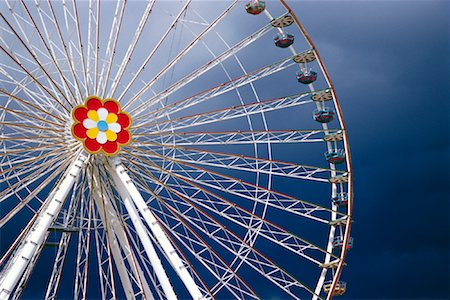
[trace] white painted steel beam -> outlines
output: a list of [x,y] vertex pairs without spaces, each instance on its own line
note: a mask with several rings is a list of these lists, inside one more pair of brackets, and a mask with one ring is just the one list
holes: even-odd
[[115,184],[115,187],[119,193],[128,212],[130,218],[133,224],[141,242],[152,265],[152,267],[159,281],[167,299],[176,299],[178,298],[175,293],[168,277],[163,267],[156,251],[151,241],[146,229],[132,200],[130,195],[127,190],[127,188],[114,171],[112,169],[110,174]]
[[60,211],[66,198],[74,184],[83,167],[83,164],[86,158],[81,152],[66,171],[61,180],[48,197],[43,207],[29,232],[24,237],[22,241],[0,275],[0,300],[9,299],[16,286],[30,262],[33,256],[42,246],[45,240],[44,238],[47,233],[48,229],[53,223]]
[[152,212],[148,207],[145,201],[127,173],[124,167],[118,158],[111,161],[111,166],[112,170],[126,189],[131,198],[146,222],[151,231],[165,253],[168,260],[186,287],[193,299],[203,299],[203,296],[194,280],[187,270],[184,264],[159,223],[158,222]]
[[[142,294],[142,299],[149,300],[153,300],[154,298],[140,266],[136,261],[130,245],[127,238],[126,233],[119,217],[116,209],[113,205],[109,196],[105,193],[101,193],[100,184],[94,175],[94,187],[92,194],[97,205],[99,214],[105,229],[112,255],[124,290],[126,295],[127,299],[137,299],[135,289],[132,287],[134,282],[139,290],[138,294]],[[125,262],[128,262],[129,268],[126,266]]]

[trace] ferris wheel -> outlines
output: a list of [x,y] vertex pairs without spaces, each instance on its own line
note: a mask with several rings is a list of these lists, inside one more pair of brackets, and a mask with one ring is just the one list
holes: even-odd
[[352,175],[348,140],[341,109],[331,81],[317,50],[297,17],[285,1],[99,1],[39,1],[8,0],[1,3],[0,38],[0,246],[0,299],[16,299],[26,295],[29,287],[35,298],[114,299],[264,299],[273,298],[330,299],[346,292],[346,283],[340,280],[347,252],[354,244],[350,234],[352,214]]

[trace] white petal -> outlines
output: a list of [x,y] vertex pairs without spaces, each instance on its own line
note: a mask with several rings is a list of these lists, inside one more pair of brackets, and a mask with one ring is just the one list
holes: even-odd
[[83,121],[83,126],[88,129],[89,129],[93,128],[97,126],[97,122],[94,121],[88,118]]
[[96,141],[100,144],[105,144],[107,140],[107,137],[105,132],[99,131],[98,136],[97,134]]
[[109,112],[104,108],[101,108],[97,110],[98,115],[100,120],[101,120],[105,121],[107,117]]
[[120,132],[121,128],[121,125],[119,123],[115,122],[115,123],[108,124],[108,129],[116,133]]

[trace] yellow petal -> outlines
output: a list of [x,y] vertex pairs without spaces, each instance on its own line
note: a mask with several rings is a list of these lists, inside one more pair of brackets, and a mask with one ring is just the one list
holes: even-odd
[[119,117],[115,114],[111,113],[109,113],[106,119],[106,122],[109,124],[117,122],[118,118]]
[[110,130],[107,130],[106,133],[107,139],[110,141],[116,141],[117,137],[117,134]]
[[99,129],[96,127],[92,128],[87,131],[87,136],[92,139],[95,139],[97,136],[99,132]]
[[94,120],[92,121],[98,122],[100,120],[98,115],[97,111],[93,110],[89,110],[87,115],[89,119]]

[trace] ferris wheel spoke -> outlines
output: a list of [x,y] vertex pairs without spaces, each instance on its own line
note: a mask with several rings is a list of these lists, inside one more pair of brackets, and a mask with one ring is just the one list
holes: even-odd
[[62,146],[64,142],[58,142],[54,143],[47,143],[43,146],[29,145],[29,147],[23,147],[26,146],[22,144],[18,144],[16,145],[24,148],[16,148],[12,146],[8,147],[8,149],[15,149],[13,150],[6,150],[1,152],[3,153],[0,153],[0,157],[4,156],[8,156],[20,154],[25,156],[34,155],[35,155],[36,151],[40,151],[49,150],[54,146]]
[[[197,205],[221,216],[239,225],[243,228],[249,228],[252,222],[256,221],[263,225],[258,230],[257,234],[311,261],[317,265],[322,264],[318,257],[319,255],[320,259],[324,254],[328,254],[337,259],[338,257],[315,245],[288,232],[284,229],[241,207],[212,192],[207,190],[196,184],[181,177],[172,174],[173,177],[179,180],[176,184],[165,184],[166,189],[191,200]],[[184,206],[183,202],[178,201],[179,205]],[[151,178],[152,182],[156,179]],[[146,171],[139,167],[144,172]],[[308,254],[311,250],[313,252]]]
[[166,120],[138,124],[134,126],[137,136],[141,133],[158,133],[183,129],[209,124],[213,124],[233,119],[247,117],[251,115],[275,111],[297,106],[308,104],[313,101],[305,98],[310,94],[308,93],[297,95],[262,101],[245,104],[237,106],[228,107],[223,109],[202,113]]
[[[153,9],[153,7],[156,1],[154,0],[148,0],[146,8],[137,27],[131,42],[127,50],[121,63],[114,79],[109,94],[111,98],[114,94],[131,59],[131,57],[135,50],[146,24],[149,17]],[[108,82],[109,77],[104,80]],[[117,100],[120,101],[120,98]]]
[[63,126],[65,120],[58,116],[54,114],[53,114],[47,110],[41,108],[36,105],[35,105],[30,102],[29,101],[7,92],[6,90],[0,88],[0,93],[4,95],[10,97],[8,98],[20,104],[22,104],[29,108],[28,109],[27,111],[32,113],[33,115],[38,116],[37,114],[38,112],[48,116],[60,122],[57,122],[58,126]]
[[[31,48],[27,46],[33,44],[28,41],[27,35],[23,31],[21,26],[18,27],[21,29],[23,35],[22,38],[14,28],[8,21],[2,13],[0,13],[0,16],[4,21],[9,28],[11,30],[39,67],[39,68],[45,75],[47,80],[51,85],[52,89],[56,89],[69,106],[72,107],[71,103],[67,98],[65,93],[61,89],[57,83],[55,82],[42,63],[38,58],[37,53]],[[34,77],[27,71],[23,65],[14,54],[14,53],[10,48],[10,52],[6,50],[3,46],[0,46],[3,51],[19,66],[26,72],[27,72],[30,77],[34,79]],[[54,95],[50,94],[53,98],[59,102],[59,101]],[[67,107],[60,103],[63,108],[68,111]]]
[[[167,184],[166,188],[172,192],[190,200],[198,206],[217,214],[238,225],[245,229],[251,227],[253,221],[262,225],[255,230],[257,235],[262,237],[292,252],[305,258],[318,266],[321,264],[320,258],[325,254],[329,254],[337,259],[338,257],[315,245],[291,233],[277,225],[248,210],[241,208],[233,202],[228,201],[224,198],[218,195],[182,178],[176,178],[182,180],[176,184]],[[180,206],[186,205],[181,201],[173,200]]]
[[18,59],[12,54],[7,51],[4,47],[0,45],[0,49],[15,63],[23,70],[27,73],[28,77],[30,78],[41,88],[54,100],[58,103],[60,107],[66,111],[68,113],[70,113],[69,109],[64,105],[58,99],[55,95],[51,93],[51,91],[40,82],[36,77],[32,75]]
[[[116,293],[115,275],[113,271],[113,256],[111,250],[110,242],[107,235],[107,229],[101,227],[100,217],[96,208],[94,212],[92,229],[95,239],[97,258],[97,263],[99,275],[98,277],[102,299],[116,299]],[[88,261],[82,261],[84,264],[84,268],[86,269],[80,277],[79,281],[80,286],[76,286],[74,299],[78,299],[79,296],[82,299],[86,299],[88,275]],[[126,285],[123,291],[132,291],[131,282],[127,275],[123,276],[120,272],[119,277],[123,278],[122,285]],[[87,249],[81,254],[87,258],[83,260],[87,260],[89,253]],[[83,292],[80,296],[76,295],[82,291]],[[123,283],[124,280],[126,284]]]
[[[180,194],[189,199],[197,205],[213,213],[221,216],[245,229],[250,227],[254,222],[259,229],[255,229],[255,235],[263,237],[269,241],[294,253],[308,260],[317,266],[321,265],[321,257],[328,254],[337,259],[338,257],[315,245],[295,235],[267,220],[251,212],[237,206],[233,203],[228,201],[216,194],[202,188],[196,185],[183,180],[187,184],[183,186],[183,193],[177,190],[178,185],[168,185],[173,192]],[[194,194],[205,195],[203,197],[187,195],[189,189],[196,189],[190,192]],[[174,201],[179,207],[186,204],[182,201]]]
[[33,120],[35,120],[35,123],[40,124],[40,122],[50,125],[49,127],[53,127],[62,128],[65,126],[37,116],[26,113],[20,110],[10,109],[1,105],[0,106],[0,110],[1,110],[17,117],[17,122],[21,122],[19,121],[25,122],[29,121],[28,122],[33,124]]
[[[56,144],[60,141],[61,141],[61,137],[52,136],[36,135],[37,136],[30,135],[24,135],[20,136],[16,135],[2,135],[4,136],[0,136],[0,142],[6,143],[6,142],[17,145],[21,147],[23,147],[25,142],[26,145],[36,144],[41,145],[51,144],[50,145]],[[58,142],[51,142],[55,140],[58,141]]]
[[[64,0],[62,4],[64,9],[64,15],[66,22],[66,28],[68,32],[73,30],[73,28],[69,28],[68,23],[68,19],[71,18],[75,25],[77,36],[78,43],[77,48],[78,53],[79,51],[81,63],[85,89],[85,96],[89,95],[89,85],[87,71],[83,45],[78,12],[76,1],[72,1],[72,13],[67,6],[65,0]],[[70,43],[69,46],[73,46]]]
[[[167,234],[172,234],[190,253],[196,257],[199,261],[215,278],[219,280],[228,291],[236,297],[240,299],[245,299],[249,297],[257,299],[258,298],[255,293],[232,269],[203,238],[192,229],[183,219],[175,208],[168,206],[166,201],[162,199],[160,195],[153,193],[151,188],[144,182],[142,182],[142,174],[131,173],[135,179],[143,184],[143,189],[154,196],[158,201],[159,206],[164,206],[170,212],[164,212],[162,207],[159,216],[155,216],[159,222],[165,226]],[[210,290],[214,295],[219,290]],[[150,179],[158,181],[153,175]],[[131,171],[129,167],[126,168]]]
[[[214,251],[212,247],[193,230],[174,208],[164,203],[165,208],[172,213],[168,213],[161,210],[155,209],[158,213],[157,217],[159,221],[163,223],[167,231],[185,248],[199,261],[209,273],[217,279],[221,286],[209,288],[212,295],[216,295],[221,289],[226,289],[232,295],[238,299],[260,299],[247,283],[245,283],[239,275],[235,273],[231,267]],[[160,201],[162,202],[165,200],[161,198]],[[171,223],[177,224],[171,226]]]
[[155,153],[158,158],[166,156],[174,155],[177,161],[196,165],[222,168],[239,170],[248,172],[269,174],[283,177],[292,178],[322,182],[328,182],[329,174],[332,171],[339,173],[344,173],[344,171],[339,171],[313,166],[303,165],[295,163],[261,158],[250,156],[192,148],[187,148],[168,144],[164,145],[161,144],[148,142],[149,143],[141,143],[141,148]]
[[[28,8],[23,0],[20,1],[34,27],[39,36],[42,43],[45,47],[52,61],[58,72],[60,80],[64,83],[65,94],[65,98],[70,102],[69,105],[73,106],[77,99],[72,90],[70,85],[62,71],[55,57],[55,53],[52,48],[52,43],[49,42],[50,46],[48,45],[38,26],[35,21]],[[40,19],[43,26],[47,41],[52,41],[49,37],[48,33],[42,18],[42,16],[40,13]],[[69,97],[68,92],[70,93],[74,102],[69,101],[67,98]]]
[[[222,224],[202,210],[194,205],[188,198],[181,197],[190,211],[193,207],[197,213],[203,216],[198,218],[191,214],[181,213],[181,216],[197,229],[207,235],[224,248],[239,258],[245,263],[264,277],[284,290],[288,294],[294,298],[298,298],[296,295],[297,289],[306,289],[313,295],[313,291],[288,274],[283,270],[279,266],[243,240],[236,234],[229,229],[222,226]],[[244,247],[243,251],[236,251]]]
[[168,157],[163,157],[163,160],[171,162],[177,167],[171,171],[163,168],[157,165],[155,160],[151,161],[142,157],[141,150],[136,154],[126,151],[124,152],[137,159],[139,164],[145,168],[149,168],[159,172],[163,172],[173,176],[175,174],[180,177],[206,187],[212,188],[219,191],[228,193],[248,200],[266,205],[294,214],[324,223],[329,223],[324,217],[325,214],[332,212],[332,210],[277,192],[243,181],[239,179],[209,170],[185,163],[178,162],[176,159],[172,159]]
[[[174,29],[181,17],[185,12],[190,4],[192,0],[187,0],[183,7],[174,19],[171,24],[155,46],[150,53],[146,58],[136,73],[127,85],[123,90],[122,94],[116,99],[120,102],[125,94],[130,88],[141,74],[145,67],[154,55],[161,45],[166,39],[170,32]],[[114,89],[111,89],[110,95],[113,96],[116,91],[118,85],[118,81],[115,85]]]
[[308,93],[269,100],[255,102],[202,113],[166,120],[149,122],[138,124],[134,127],[136,131],[136,137],[143,133],[151,133],[155,134],[199,126],[201,125],[212,124],[238,118],[244,118],[256,114],[263,114],[267,112],[279,110],[307,104],[313,101],[309,99],[304,99],[310,94]]
[[[0,167],[5,167],[9,166],[9,168],[3,168],[0,174],[6,174],[16,169],[22,168],[24,167],[30,170],[29,168],[36,162],[40,163],[47,162],[49,157],[59,154],[60,154],[61,150],[66,150],[62,147],[55,147],[52,149],[51,147],[46,153],[46,157],[27,156],[23,157],[19,156],[1,164],[0,163]],[[20,175],[22,174],[18,174],[16,175]],[[62,157],[61,155],[60,158]]]
[[160,167],[150,160],[142,157],[148,155],[148,151],[144,151],[140,149],[135,150],[140,154],[134,154],[124,149],[125,153],[141,161],[141,165],[147,166],[159,171],[176,175],[203,186],[227,193],[255,202],[270,206],[283,211],[298,215],[327,224],[330,222],[323,216],[334,211],[330,209],[271,190],[244,181],[230,176],[185,163],[180,162],[175,159],[168,157],[160,157],[164,160],[173,162],[180,168],[170,171]]
[[[169,70],[181,59],[207,34],[227,15],[228,15],[233,8],[239,3],[239,0],[236,0],[228,6],[216,19],[212,22],[185,48],[169,63],[153,78],[135,95],[123,106],[123,109],[127,109],[130,105],[140,97],[160,78]],[[134,113],[134,110],[131,110],[130,113]]]
[[[64,154],[57,157],[45,161],[38,166],[34,166],[22,169],[19,174],[19,172],[8,175],[4,175],[4,182],[20,177],[21,181],[18,181],[12,184],[9,184],[8,187],[0,192],[0,203],[6,200],[15,193],[17,193],[27,187],[31,184],[39,179],[44,175],[49,173],[52,167],[56,168],[61,163],[69,161],[74,157],[68,158]],[[21,175],[26,174],[25,177]],[[8,171],[11,171],[11,167]]]
[[[159,143],[164,146],[168,145],[191,146],[200,146],[209,145],[213,146],[234,145],[272,144],[279,143],[283,144],[288,143],[302,143],[323,142],[323,138],[324,130],[263,130],[243,131],[239,130],[237,131],[215,131],[193,132],[173,132],[151,133],[133,134],[137,138],[135,145],[150,143]],[[340,129],[329,129],[329,133],[336,133]]]
[[45,161],[41,164],[46,167],[31,166],[28,168],[21,169],[17,172],[11,172],[12,167],[3,176],[2,182],[7,183],[8,187],[2,190],[0,194],[0,202],[2,202],[9,197],[27,187],[27,183],[20,184],[21,181],[26,180],[30,180],[33,182],[37,181],[42,176],[42,172],[46,172],[48,170],[45,168],[56,167],[52,165],[52,162],[58,165],[65,160],[62,158],[58,159],[57,158],[47,161]]
[[[105,60],[102,66],[102,69],[99,76],[97,73],[98,79],[98,92],[104,99],[108,82],[105,78],[110,78],[111,70],[116,52],[117,43],[121,28],[124,13],[127,2],[125,1],[117,1],[114,16],[106,49],[104,57],[109,59],[109,61]],[[118,11],[120,7],[120,12]],[[100,93],[100,89],[102,90]]]
[[[312,294],[315,294],[312,290],[288,274],[275,263],[265,256],[242,239],[228,228],[223,226],[220,222],[195,205],[191,200],[177,192],[170,189],[165,189],[170,193],[181,199],[184,206],[175,206],[181,210],[179,216],[188,222],[198,230],[202,232],[219,244],[225,249],[229,251],[244,261],[248,265],[267,279],[281,288],[292,297],[297,298],[296,294],[298,289],[305,289]],[[242,247],[245,249],[241,252],[236,250]],[[195,215],[187,212],[195,210]],[[168,197],[164,203],[168,204]],[[172,209],[176,209],[172,205]]]
[[[88,81],[92,83],[93,88],[91,94],[97,95],[98,83],[97,81],[98,77],[98,64],[99,46],[100,24],[100,1],[96,1],[96,13],[94,18],[93,0],[89,0],[88,25],[88,33],[87,42],[88,46],[87,51],[87,73]],[[92,58],[94,60],[93,75],[91,71],[91,62]],[[95,44],[92,40],[94,39],[93,35],[95,36]],[[93,34],[92,31],[96,32]],[[94,56],[93,58],[90,56]]]
[[[58,22],[54,13],[53,8],[50,1],[47,1],[49,11],[45,11],[42,6],[40,0],[35,0],[36,9],[38,13],[41,25],[45,34],[45,38],[48,42],[48,47],[52,56],[54,57],[54,64],[62,71],[59,73],[63,73],[61,66],[56,58],[60,54],[64,55],[65,60],[70,68],[71,73],[73,82],[68,81],[68,78],[63,74],[60,75],[65,82],[67,87],[74,99],[77,104],[77,99],[81,97],[81,90],[73,68],[72,61],[69,57],[64,40],[63,41],[61,30]],[[58,34],[60,44],[59,48],[57,45],[54,38],[50,36],[49,31],[50,28],[47,28],[45,18],[51,22],[52,26]],[[72,90],[72,89],[76,92],[76,96]]]
[[[49,144],[56,144],[63,143],[63,137],[54,135],[47,136],[44,134],[52,134],[52,132],[48,132],[36,130],[30,128],[22,127],[13,127],[3,126],[3,130],[8,130],[10,134],[6,135],[0,136],[0,140],[5,145],[14,149],[20,148],[24,146],[35,145],[37,146]],[[36,134],[41,134],[33,140],[29,140]]]
[[64,264],[66,259],[70,241],[74,231],[79,231],[80,229],[75,227],[77,220],[77,211],[81,204],[81,199],[86,187],[85,182],[86,178],[84,169],[78,178],[68,206],[67,212],[63,217],[62,223],[61,227],[54,227],[55,230],[62,230],[61,237],[57,247],[56,257],[55,257],[50,278],[45,295],[45,299],[56,299],[57,292],[59,287]]
[[157,119],[168,116],[172,114],[183,110],[192,106],[197,105],[218,96],[265,77],[283,70],[296,64],[292,59],[292,57],[288,57],[278,62],[264,67],[236,78],[232,80],[209,89],[202,92],[179,101],[143,114],[141,114],[143,110],[136,112],[133,120],[138,121],[144,118],[147,120],[152,120],[149,122],[137,122],[135,127],[140,128],[148,123],[150,124],[154,123]]
[[[165,227],[161,228],[163,229],[167,237],[178,252],[181,257],[183,262],[187,267],[187,269],[191,275],[198,284],[197,284],[202,294],[202,295],[206,295],[210,296],[214,299],[213,295],[206,284],[193,266],[193,265],[189,260],[185,254],[176,243],[169,233]],[[161,253],[165,254],[164,250],[161,246],[157,241],[155,237],[151,235],[149,235],[151,239],[161,252]],[[157,291],[159,296],[162,298],[163,296],[160,286],[160,284],[154,283],[155,288]],[[141,259],[148,263],[143,265],[147,270],[147,274],[151,274],[147,266],[151,265],[150,261],[144,258]],[[136,249],[138,248],[137,241],[133,240]],[[130,225],[127,230],[134,231],[134,227],[133,229]],[[149,278],[152,279],[157,275],[155,274]],[[156,216],[157,221],[162,222]],[[141,253],[145,252],[145,250],[140,250]],[[143,188],[144,191],[148,188]],[[206,296],[203,297],[206,298]]]
[[[315,245],[290,233],[279,226],[257,215],[252,212],[242,208],[234,203],[208,190],[203,188],[199,185],[182,177],[172,174],[171,176],[180,180],[174,184],[165,183],[166,189],[185,198],[189,199],[199,206],[204,208],[225,218],[234,223],[239,225],[243,228],[248,228],[255,221],[261,224],[261,228],[259,228],[257,234],[311,261],[317,265],[321,264],[317,257],[321,257],[325,254],[329,254],[337,259],[338,257]],[[145,173],[145,169],[137,165],[139,169]],[[178,205],[184,205],[182,202],[178,201]],[[158,184],[163,184],[160,180]],[[156,180],[154,177],[152,181]]]
[[[19,106],[24,108],[24,110],[27,105],[29,107],[30,113],[37,115],[41,113],[49,116],[58,121],[65,122],[62,116],[65,116],[65,111],[60,111],[58,106],[53,104],[53,100],[46,95],[44,90],[39,86],[35,86],[37,91],[31,89],[26,85],[28,82],[28,76],[24,71],[23,73],[24,79],[20,81],[16,80],[13,75],[9,74],[0,64],[0,73],[5,76],[9,80],[1,80],[6,83],[6,86],[13,85],[17,85],[13,92],[9,93],[2,89],[0,91],[3,95],[10,96],[6,103],[10,103],[12,101],[16,102]],[[23,96],[20,98],[15,95],[21,92],[25,93],[26,101]]]
[[62,130],[49,127],[45,127],[32,125],[23,124],[19,123],[5,122],[0,122],[0,125],[16,128],[26,128],[36,130],[46,131],[53,132],[59,132]]
[[[34,199],[40,192],[44,190],[44,188],[48,187],[50,183],[60,175],[62,171],[63,171],[68,167],[68,163],[64,163],[66,164],[61,164],[58,168],[50,168],[47,173],[50,173],[50,175],[46,177],[44,181],[42,182],[36,187],[24,198],[15,206],[9,210],[7,214],[3,216],[0,220],[0,229],[19,212],[25,207],[29,205],[27,204]],[[46,176],[45,172],[43,175]],[[51,165],[47,166],[51,167]]]
[[[93,220],[93,201],[87,198],[86,195],[87,183],[83,187],[83,193],[81,193],[80,207],[78,217],[78,225],[80,229],[78,233],[77,250],[74,283],[74,292],[73,297],[75,300],[82,299],[86,299],[87,291],[87,286],[89,259],[89,255],[91,248],[91,236]],[[97,247],[97,256],[98,258],[102,257],[99,252],[100,251]],[[99,230],[94,230],[95,234],[97,234]]]
[[[267,33],[273,28],[271,24],[268,24],[249,36],[245,38],[241,41],[218,56],[216,56],[210,61],[184,77],[166,89],[162,92],[148,100],[139,106],[135,109],[138,113],[144,108],[149,107],[153,105],[158,102],[161,103],[161,101],[184,86],[188,84],[224,61],[233,56],[238,52],[246,47],[263,36]],[[121,94],[124,95],[125,92]]]
[[[41,21],[45,29],[45,24],[43,16],[49,19],[58,34],[59,41],[60,43],[60,47],[57,47],[55,41],[47,36],[47,40],[52,41],[50,45],[53,49],[53,45],[63,54],[66,61],[70,69],[71,75],[72,75],[72,79],[76,87],[75,91],[76,91],[78,97],[82,98],[82,93],[80,84],[78,80],[78,76],[76,74],[74,64],[74,58],[71,52],[69,55],[67,44],[64,39],[61,31],[61,27],[56,16],[53,6],[50,0],[46,2],[48,6],[50,14],[44,10],[39,1],[35,0],[35,2]],[[69,42],[69,49],[72,46]]]

